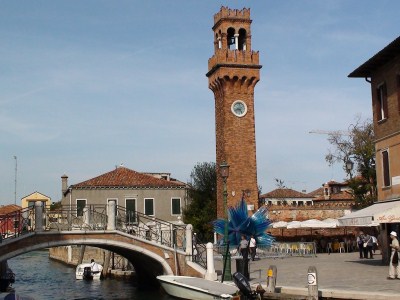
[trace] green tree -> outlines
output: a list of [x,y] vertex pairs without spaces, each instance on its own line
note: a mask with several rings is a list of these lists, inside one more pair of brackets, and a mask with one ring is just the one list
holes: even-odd
[[[324,159],[331,165],[337,163],[342,164],[344,170],[348,174],[349,178],[348,183],[353,192],[356,202],[356,206],[361,208],[371,205],[377,198],[375,160],[375,156],[374,133],[372,120],[361,121],[359,116],[354,124],[350,125],[348,133],[336,132],[329,134],[328,139],[329,143],[334,147],[334,151],[330,150]],[[357,176],[352,175],[357,174]]]
[[50,210],[52,211],[58,209],[60,209],[62,207],[61,202],[62,201],[57,201],[59,202],[53,202],[50,206]]
[[184,222],[188,224],[192,224],[195,232],[197,233],[199,238],[203,241],[211,241],[213,238],[213,227],[211,222],[217,219],[216,204],[217,199],[216,190],[217,179],[216,166],[215,162],[204,162],[202,163],[197,163],[194,167],[191,173],[191,185],[192,187],[189,192],[189,196],[191,200],[190,203],[183,213]]

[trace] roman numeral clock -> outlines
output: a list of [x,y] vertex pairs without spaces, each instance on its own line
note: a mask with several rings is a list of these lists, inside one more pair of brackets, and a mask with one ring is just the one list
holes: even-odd
[[[235,206],[242,197],[247,201],[249,211],[255,211],[258,207],[258,195],[255,134],[254,99],[254,88],[260,77],[259,53],[251,50],[250,9],[237,10],[221,7],[220,11],[214,15],[214,25],[212,29],[214,33],[214,55],[208,60],[208,76],[209,88],[214,92],[215,104],[216,142],[216,160],[217,168],[225,161],[229,166],[229,176],[226,181],[228,194],[227,199],[228,206]],[[223,178],[217,175],[217,212],[219,218],[224,217],[223,188]]]

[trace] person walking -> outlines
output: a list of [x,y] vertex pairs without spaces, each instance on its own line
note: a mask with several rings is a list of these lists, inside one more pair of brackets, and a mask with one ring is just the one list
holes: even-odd
[[396,275],[398,280],[399,278],[400,280],[400,270],[399,259],[399,255],[398,251],[400,250],[399,247],[399,242],[397,238],[397,233],[393,230],[390,234],[391,242],[390,246],[391,250],[391,253],[389,265],[389,277],[386,278],[391,280],[396,279]]
[[255,260],[256,250],[256,238],[255,240],[254,235],[251,235],[251,237],[249,243],[249,247],[251,259],[253,261]]
[[238,249],[239,253],[242,255],[243,259],[247,260],[248,258],[248,248],[249,244],[247,240],[245,235],[242,235],[241,238],[241,240],[239,244]]
[[374,255],[375,253],[378,248],[379,244],[377,238],[375,236],[371,236],[372,238],[373,245],[372,250]]
[[360,231],[358,236],[357,237],[357,243],[359,251],[359,257],[360,259],[364,258],[364,251],[363,246],[364,240],[363,242],[364,236],[364,235],[363,231]]
[[372,236],[368,235],[370,234],[365,234],[363,240],[363,244],[364,258],[368,258],[368,255],[370,259],[373,259],[373,254],[372,250],[373,246],[373,241]]

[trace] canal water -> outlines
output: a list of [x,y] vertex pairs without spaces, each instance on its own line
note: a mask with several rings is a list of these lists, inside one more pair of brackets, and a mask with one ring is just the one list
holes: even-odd
[[[16,295],[30,297],[36,300],[81,300],[85,299],[96,300],[109,300],[113,299],[124,300],[170,300],[174,299],[164,293],[161,288],[157,288],[152,291],[143,291],[138,289],[131,280],[111,279],[106,279],[99,281],[87,281],[75,279],[75,268],[67,266],[53,260],[49,259],[47,249],[40,251],[35,251],[13,258],[8,261],[9,266],[16,275],[16,280],[12,287]],[[10,292],[5,293],[0,293],[0,300],[4,299]]]

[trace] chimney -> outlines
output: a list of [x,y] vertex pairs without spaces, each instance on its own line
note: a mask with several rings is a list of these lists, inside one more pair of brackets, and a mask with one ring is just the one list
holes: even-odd
[[62,184],[62,198],[64,198],[64,194],[65,194],[68,188],[68,176],[65,174],[61,176]]

